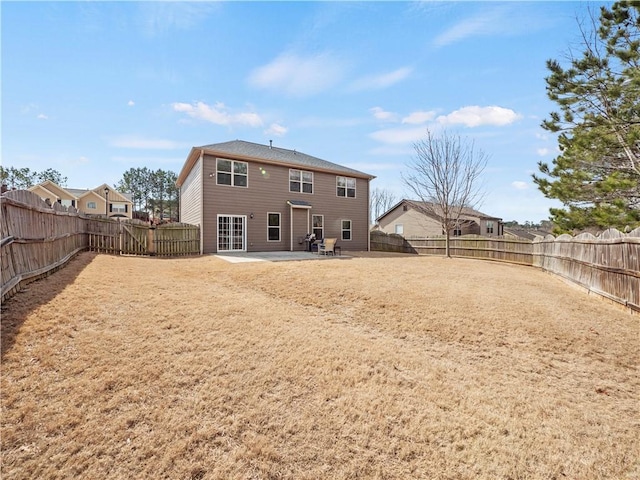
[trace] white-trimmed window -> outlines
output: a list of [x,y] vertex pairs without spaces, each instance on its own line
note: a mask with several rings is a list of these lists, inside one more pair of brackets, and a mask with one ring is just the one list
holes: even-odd
[[341,236],[342,240],[346,241],[350,241],[352,238],[352,224],[351,220],[343,219],[341,222]]
[[487,221],[486,224],[486,233],[491,234],[495,233],[494,232],[494,222],[492,221]]
[[267,214],[268,218],[268,242],[281,242],[281,214],[276,212],[270,212]]
[[403,235],[403,224],[395,224],[395,234],[402,235]]
[[97,203],[92,201],[87,203],[87,208],[90,209],[97,209]]
[[293,169],[289,169],[289,184],[290,192],[298,192],[312,194],[313,192],[313,172]]
[[216,169],[217,185],[226,185],[240,187],[248,187],[248,166],[247,162],[235,161],[223,159],[216,159]]
[[110,204],[110,211],[113,213],[127,213],[127,208],[126,204],[117,203],[114,203]]
[[312,215],[312,224],[313,228],[312,232],[315,236],[317,240],[324,239],[324,215]]
[[462,231],[461,226],[457,225],[456,225],[453,230],[453,237],[462,236]]
[[336,192],[337,196],[342,197],[356,198],[356,179],[354,178],[340,176],[336,176]]

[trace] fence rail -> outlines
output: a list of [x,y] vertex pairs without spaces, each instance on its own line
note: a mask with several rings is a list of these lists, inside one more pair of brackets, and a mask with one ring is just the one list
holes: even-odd
[[[587,233],[574,237],[569,235],[538,237],[534,241],[497,237],[488,238],[472,235],[450,239],[450,251],[452,256],[493,260],[532,266],[548,271],[583,287],[592,292],[624,305],[634,311],[640,312],[640,228],[626,234],[610,228],[597,237]],[[373,231],[371,235],[371,250],[390,251],[428,255],[445,255],[445,237],[404,239],[403,236]]]
[[23,284],[51,273],[65,265],[71,258],[81,251],[88,250],[100,253],[169,256],[200,255],[200,230],[198,226],[183,224],[169,224],[152,227],[142,221],[90,217],[77,212],[74,207],[64,207],[56,202],[50,207],[31,191],[9,191],[0,197],[1,219],[1,242],[0,246],[1,272],[1,297],[3,301],[18,291]]

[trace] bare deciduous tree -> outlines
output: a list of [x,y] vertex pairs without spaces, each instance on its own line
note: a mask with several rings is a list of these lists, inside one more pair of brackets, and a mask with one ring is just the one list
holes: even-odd
[[397,201],[396,195],[391,190],[379,188],[375,187],[370,194],[370,204],[371,220],[372,224],[379,217],[392,207]]
[[483,151],[475,149],[474,142],[449,133],[445,131],[438,137],[428,130],[426,138],[414,143],[415,155],[408,164],[409,172],[402,175],[404,183],[420,202],[415,203],[416,209],[422,213],[439,219],[446,241],[446,256],[450,258],[450,233],[458,224],[464,207],[475,208],[484,196],[481,176],[487,163],[488,157]]

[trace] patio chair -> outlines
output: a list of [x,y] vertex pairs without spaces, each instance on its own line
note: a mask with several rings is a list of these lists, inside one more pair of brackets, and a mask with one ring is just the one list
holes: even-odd
[[326,238],[319,246],[318,253],[321,254],[327,255],[331,252],[331,255],[335,255],[335,245],[338,239],[334,238]]

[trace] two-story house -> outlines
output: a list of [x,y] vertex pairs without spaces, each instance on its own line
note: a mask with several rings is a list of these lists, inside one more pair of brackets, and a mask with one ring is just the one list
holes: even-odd
[[177,184],[180,190],[180,222],[200,225],[202,253],[264,251],[295,251],[309,248],[304,236],[313,233],[318,239],[335,238],[343,250],[364,251],[369,249],[369,230],[368,226],[370,182],[374,176],[296,151],[265,145],[236,140],[227,142],[192,148],[178,177]]
[[48,180],[27,189],[38,195],[45,201],[52,203],[57,202],[67,207],[72,206],[79,212],[90,215],[104,215],[110,217],[132,218],[133,208],[132,197],[130,193],[123,193],[119,192],[105,184],[93,189],[79,189],[62,187]]
[[[444,235],[441,224],[441,218],[437,215],[438,207],[432,206],[433,213],[429,214],[424,213],[424,209],[419,208],[421,202],[403,199],[383,214],[376,220],[378,229],[386,233],[393,233],[401,235],[409,239]],[[463,207],[458,223],[450,233],[451,236],[457,236],[473,234],[491,237],[503,235],[503,223],[501,218],[491,216],[470,208]]]

